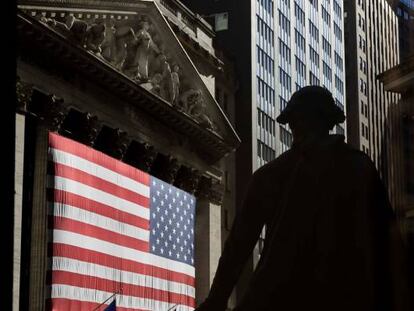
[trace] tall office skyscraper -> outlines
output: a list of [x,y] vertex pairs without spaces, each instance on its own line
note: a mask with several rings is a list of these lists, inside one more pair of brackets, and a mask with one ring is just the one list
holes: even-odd
[[400,59],[402,61],[414,53],[414,0],[389,0],[398,18],[399,30]]
[[388,116],[392,107],[398,102],[398,95],[385,91],[377,76],[388,69],[398,64],[399,60],[398,29],[398,20],[390,4],[385,0],[345,0],[345,35],[346,47],[347,93],[348,97],[347,112],[348,141],[356,148],[366,152],[374,162],[385,182],[387,182],[388,170],[390,169],[389,160],[392,155],[388,155],[387,140],[390,136],[388,123]]
[[[228,30],[217,32],[217,40],[235,59],[239,88],[236,100],[236,128],[243,141],[236,154],[236,186],[237,206],[240,206],[247,183],[252,173],[261,166],[270,161],[288,149],[292,143],[292,136],[288,126],[277,124],[276,118],[287,103],[294,91],[307,85],[322,85],[332,92],[337,104],[344,110],[346,101],[345,84],[343,0],[227,0],[184,0],[186,5],[214,21],[215,14],[228,12]],[[333,131],[345,134],[345,128],[338,126]],[[260,254],[260,242],[256,250]],[[257,256],[253,256],[253,265]]]

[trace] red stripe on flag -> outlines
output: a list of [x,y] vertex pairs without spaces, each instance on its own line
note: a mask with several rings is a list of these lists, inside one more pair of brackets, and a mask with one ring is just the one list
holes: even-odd
[[185,274],[161,268],[114,256],[74,246],[58,243],[49,243],[49,256],[69,258],[94,264],[96,264],[120,270],[146,275],[166,280],[184,284],[195,287],[195,278]]
[[[149,298],[158,301],[184,305],[192,307],[195,307],[195,299],[192,297],[167,291],[142,286],[119,282],[120,281],[109,280],[101,278],[64,271],[60,271],[54,270],[51,276],[52,284],[60,284],[92,289],[109,292],[116,292],[121,286],[122,290],[122,295],[148,299]],[[48,271],[49,275],[52,271]]]
[[130,178],[145,185],[149,185],[150,181],[150,175],[122,162],[108,156],[85,145],[78,143],[72,140],[61,136],[54,133],[49,132],[49,143],[50,147],[66,152],[67,152],[80,157],[111,170],[115,172]]
[[140,217],[120,210],[114,208],[108,205],[86,198],[79,195],[61,190],[53,189],[48,189],[49,197],[53,199],[54,202],[70,205],[78,208],[98,214],[102,216],[110,218],[130,225],[144,229],[149,230],[149,220]]
[[[89,310],[104,311],[107,306],[108,308],[108,302],[100,307],[99,306],[100,304],[98,303],[83,301],[61,298],[54,298],[49,300],[48,304],[52,307],[48,309],[53,311],[56,310],[74,311],[85,310]],[[116,309],[118,311],[149,311],[149,310],[130,308],[125,308],[117,306]],[[109,302],[113,302],[110,299]]]
[[55,170],[54,175],[73,180],[91,187],[113,195],[144,207],[149,208],[149,198],[112,183],[98,177],[89,174],[81,170],[58,163],[54,163]]
[[149,252],[149,242],[137,239],[111,231],[92,225],[88,224],[78,221],[63,217],[59,217],[49,216],[49,228],[51,229],[62,230],[76,233],[108,242],[144,252]]

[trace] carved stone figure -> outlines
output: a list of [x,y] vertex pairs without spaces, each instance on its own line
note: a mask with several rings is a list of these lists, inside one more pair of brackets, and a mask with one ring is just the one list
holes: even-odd
[[193,117],[203,126],[210,129],[215,130],[215,126],[208,115],[207,115],[205,103],[203,99],[201,90],[190,89],[183,93],[181,97],[180,96],[180,101],[182,105],[182,109]]
[[151,36],[148,31],[150,26],[147,21],[143,21],[140,30],[136,33],[136,38],[138,42],[135,61],[138,67],[137,70],[137,79],[143,81],[148,80],[148,61],[151,43]]
[[194,105],[190,107],[189,112],[194,118],[196,118],[203,127],[213,130],[215,130],[215,126],[213,122],[207,114],[206,107],[206,106],[203,100],[199,101],[197,101]]
[[102,55],[107,61],[111,61],[115,58],[114,57],[116,51],[115,38],[116,29],[114,25],[114,21],[113,19],[109,19],[105,21],[105,37],[101,45],[102,51]]
[[[114,21],[109,21],[107,27],[106,38],[102,45],[103,49],[103,57],[114,65],[117,69],[121,70],[122,67],[127,56],[127,44],[135,40],[135,34],[133,30],[130,26],[116,26]],[[132,46],[129,47],[132,48]]]
[[85,21],[76,18],[72,15],[67,15],[64,23],[51,18],[47,18],[43,16],[40,17],[40,22],[44,23],[54,28],[58,31],[69,37],[71,39],[82,46],[84,46],[88,25]]
[[97,23],[92,24],[88,30],[87,30],[85,42],[86,49],[90,50],[96,53],[101,54],[102,51],[101,46],[105,38],[106,32],[106,27],[105,23],[101,22],[97,22]]
[[66,18],[66,25],[70,31],[72,36],[73,40],[83,46],[84,44],[88,25],[86,22],[76,18],[72,15],[68,15]]
[[[138,72],[138,65],[136,60],[137,50],[139,43],[137,39],[134,34],[132,37],[131,36],[127,42],[126,40],[125,51],[126,53],[125,58],[122,64],[121,68],[122,72],[131,78],[135,78],[137,76]],[[133,32],[132,28],[131,31]]]
[[151,86],[150,91],[158,95],[160,95],[160,84],[162,80],[162,75],[158,73],[154,75],[151,80]]
[[181,109],[182,108],[186,113],[190,113],[190,108],[195,105],[198,103],[196,102],[202,101],[202,94],[201,90],[190,89],[186,91],[180,96]]
[[162,76],[162,79],[160,85],[160,95],[166,100],[170,102],[172,102],[172,96],[171,96],[173,92],[172,89],[172,80],[171,69],[166,57],[164,54],[160,54],[158,57],[160,72]]
[[180,81],[179,74],[178,72],[180,68],[179,67],[176,63],[173,67],[173,70],[171,74],[172,82],[172,104],[176,105],[180,94],[179,90],[180,88]]

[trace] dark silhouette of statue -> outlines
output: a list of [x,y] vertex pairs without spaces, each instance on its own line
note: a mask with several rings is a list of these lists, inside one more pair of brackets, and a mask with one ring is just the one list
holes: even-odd
[[377,311],[408,310],[406,299],[407,293],[403,277],[401,258],[397,230],[393,230],[394,217],[386,192],[374,165],[366,154],[353,149],[345,143],[343,135],[330,135],[329,130],[345,120],[344,112],[335,104],[331,92],[321,87],[312,86],[302,88],[294,94],[276,121],[282,124],[289,124],[293,135],[292,148],[253,173],[242,207],[237,213],[232,229],[224,247],[209,296],[195,311],[224,311],[233,288],[264,227],[266,231],[263,251],[244,295],[235,311],[300,311],[304,310],[333,311]]

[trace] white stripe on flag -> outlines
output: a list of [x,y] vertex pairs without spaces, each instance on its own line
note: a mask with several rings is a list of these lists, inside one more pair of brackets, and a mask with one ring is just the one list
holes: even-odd
[[129,284],[147,287],[184,295],[195,298],[195,291],[194,287],[184,284],[153,277],[149,277],[146,275],[130,272],[107,267],[100,265],[62,257],[53,257],[52,264],[52,270],[57,271],[63,271],[75,273],[93,277],[103,278],[112,281],[120,281],[125,284]]
[[[51,298],[60,298],[83,301],[96,302],[101,303],[110,297],[113,293],[92,289],[82,288],[73,286],[58,284],[54,284],[51,289]],[[156,310],[165,311],[174,306],[175,304],[158,301],[130,296],[122,295],[116,295],[116,303],[117,307],[132,308],[151,310]],[[192,311],[194,308],[182,305],[178,305],[176,311]]]
[[100,252],[105,254],[130,260],[141,263],[158,267],[185,274],[192,277],[195,277],[195,269],[193,266],[180,262],[161,257],[150,253],[143,252],[94,238],[71,232],[59,230],[53,230],[53,242],[65,244],[83,248],[86,246],[90,250]]
[[150,211],[148,207],[144,207],[129,201],[110,194],[70,179],[65,178],[57,176],[50,176],[48,179],[48,184],[49,188],[53,188],[59,190],[70,192],[112,207],[117,209],[140,217],[146,219],[150,219]]
[[102,228],[110,231],[124,235],[137,239],[144,241],[149,242],[149,231],[138,227],[123,223],[111,218],[107,217],[69,205],[58,203],[57,202],[53,203],[49,202],[49,215],[60,217],[63,217]]
[[87,160],[83,158],[77,156],[54,148],[49,148],[53,155],[53,160],[54,162],[78,169],[86,173],[97,177],[141,195],[145,197],[149,197],[150,193],[150,187],[118,173],[101,166],[93,162]]

